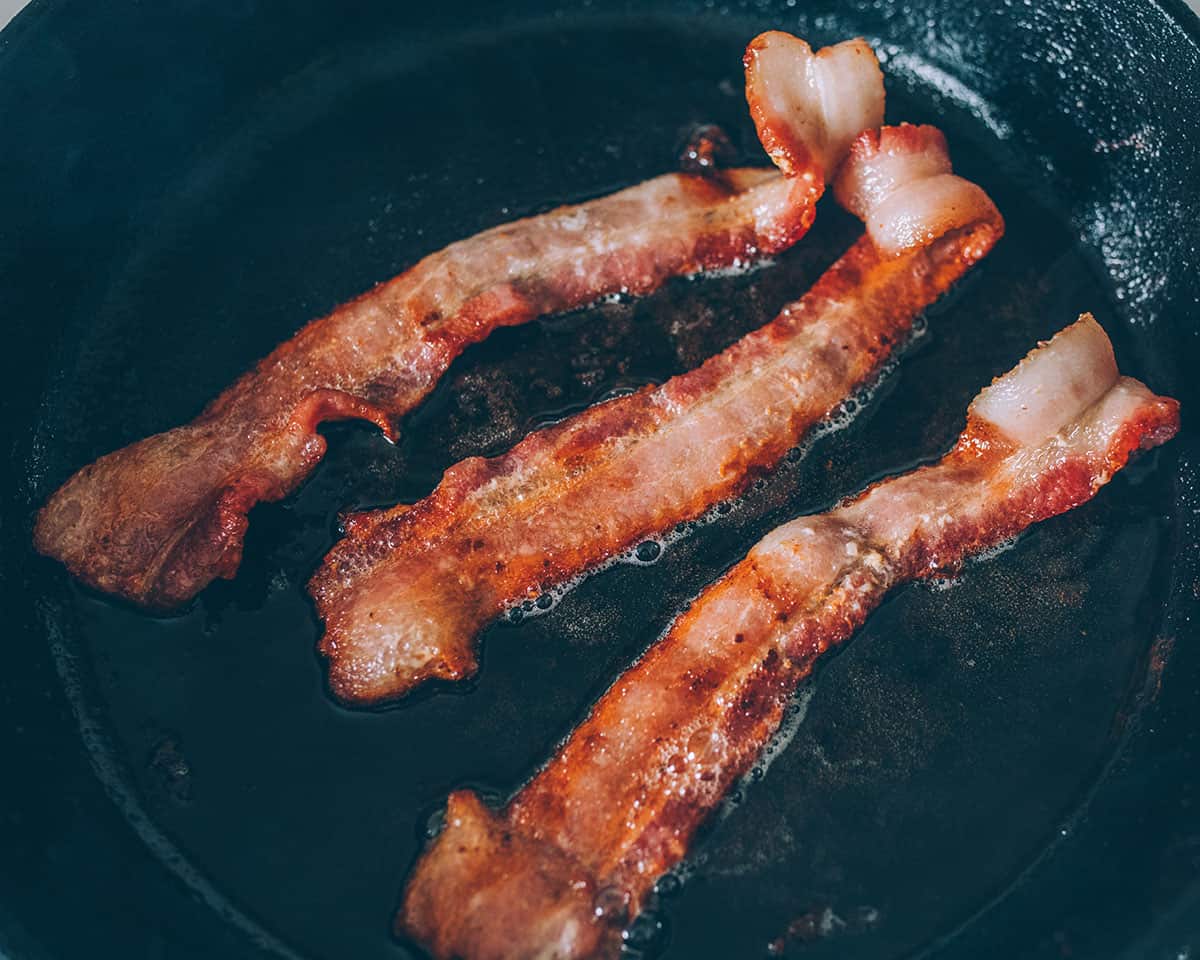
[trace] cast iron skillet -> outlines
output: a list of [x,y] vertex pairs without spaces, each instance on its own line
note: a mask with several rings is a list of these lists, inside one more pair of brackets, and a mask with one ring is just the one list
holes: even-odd
[[[524,780],[592,701],[689,599],[773,525],[944,450],[958,431],[965,403],[986,381],[1083,309],[1095,311],[1115,339],[1122,367],[1194,410],[1200,256],[1200,30],[1177,0],[1122,0],[1101,11],[1072,2],[631,3],[470,5],[36,2],[0,36],[0,315],[5,319],[5,423],[12,431],[3,528],[5,668],[0,676],[0,948],[12,957],[416,957],[388,934],[403,879],[446,792],[465,782],[503,795]],[[109,449],[190,418],[218,389],[302,323],[446,243],[502,220],[611,190],[670,168],[691,125],[716,121],[757,158],[741,95],[739,57],[746,40],[767,26],[793,30],[819,44],[864,33],[886,59],[891,118],[942,123],[959,169],[992,192],[1010,228],[994,255],[928,317],[928,330],[851,424],[772,474],[715,523],[693,531],[652,566],[621,565],[587,582],[547,615],[488,630],[478,683],[366,715],[338,709],[325,697],[304,581],[335,536],[338,508],[419,498],[457,458],[501,451],[532,427],[608,395],[695,365],[800,293],[859,229],[827,203],[811,236],[771,267],[747,276],[673,284],[659,296],[505,330],[460,359],[393,448],[367,428],[333,427],[328,461],[289,502],[256,510],[239,579],[213,587],[178,618],[154,619],[82,590],[28,549],[31,513],[72,470]],[[790,745],[706,833],[686,877],[665,883],[656,909],[631,932],[631,952],[673,958],[762,958],[771,944],[802,957],[1192,957],[1200,946],[1199,701],[1196,440],[1188,432],[1123,474],[1089,506],[1045,525],[951,584],[901,590],[801,694]]]

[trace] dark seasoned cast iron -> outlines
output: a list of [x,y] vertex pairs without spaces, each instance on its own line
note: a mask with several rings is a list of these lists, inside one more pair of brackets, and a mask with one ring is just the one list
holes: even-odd
[[[505,794],[527,777],[604,687],[694,595],[772,526],[946,449],[971,395],[1043,337],[1090,308],[1115,338],[1122,367],[1194,409],[1200,221],[1200,60],[1196,22],[1179,3],[880,2],[503,4],[113,4],[36,2],[0,36],[0,316],[5,321],[5,421],[12,434],[3,526],[5,668],[0,681],[0,951],[15,957],[246,958],[276,952],[308,958],[414,957],[387,933],[403,879],[446,792],[466,782]],[[503,450],[532,427],[618,391],[685,370],[774,314],[847,245],[858,228],[826,202],[811,236],[773,266],[747,276],[676,283],[657,296],[504,330],[460,359],[393,449],[368,428],[332,427],[328,460],[293,499],[255,511],[242,572],[173,619],[153,619],[79,589],[27,547],[32,511],[73,469],[116,446],[191,418],[223,385],[302,323],[444,244],[500,221],[607,191],[671,168],[690,127],[719,122],[748,159],[758,157],[741,94],[739,56],[745,41],[762,28],[784,27],[822,44],[862,32],[884,56],[892,118],[942,123],[958,168],[992,192],[1010,228],[995,254],[928,317],[928,330],[853,423],[768,477],[742,502],[647,566],[621,565],[587,582],[547,615],[488,630],[479,681],[377,713],[347,713],[326,699],[304,581],[333,539],[338,508],[420,498],[455,459]],[[1196,795],[1199,697],[1196,440],[1187,434],[1132,467],[1084,509],[1046,524],[949,585],[902,589],[806,688],[792,744],[704,836],[689,873],[632,932],[634,944],[669,958],[804,957],[1189,957],[1200,951],[1200,796]]]

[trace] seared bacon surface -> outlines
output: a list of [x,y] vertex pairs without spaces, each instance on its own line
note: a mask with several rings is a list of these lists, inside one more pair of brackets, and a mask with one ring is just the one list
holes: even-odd
[[397,928],[425,945],[438,960],[611,957],[619,953],[622,926],[637,913],[658,876],[683,859],[695,830],[736,780],[747,772],[778,726],[791,694],[821,654],[854,633],[890,588],[906,581],[954,570],[969,556],[1090,499],[1136,451],[1164,443],[1178,430],[1178,405],[1118,373],[1108,338],[1087,314],[978,396],[958,444],[938,463],[880,483],[853,501],[822,515],[800,518],[769,533],[742,562],[706,591],[638,663],[617,680],[545,768],[501,811],[490,810],[469,790],[451,795],[443,830],[420,859],[408,884]]
[[[331,552],[309,586],[327,628],[320,647],[329,661],[331,689],[343,702],[367,703],[401,695],[427,678],[458,679],[475,671],[475,635],[509,604],[534,596],[742,491],[756,470],[772,466],[849,394],[872,378],[919,314],[991,248],[1003,230],[1001,218],[983,190],[950,174],[944,138],[934,127],[903,126],[865,134],[852,147],[842,176],[870,230],[798,301],[784,308],[776,319],[688,374],[596,407],[526,438],[508,453],[495,459],[470,458],[450,468],[434,493],[416,505],[349,516],[346,537]],[[905,218],[910,246],[884,249],[874,242],[876,199],[856,185],[886,181],[891,185],[878,198],[898,220]],[[949,208],[932,202],[939,194],[948,198]]]
[[[738,169],[702,176],[665,175],[611,196],[495,228],[434,253],[396,278],[310,324],[212,402],[196,421],[109,454],[75,474],[48,502],[37,519],[34,545],[89,584],[150,608],[168,609],[189,599],[216,577],[232,577],[240,561],[248,511],[256,502],[280,499],[298,486],[324,455],[325,441],[315,430],[324,419],[368,419],[394,438],[399,420],[428,394],[456,355],[497,328],[583,305],[614,292],[646,294],[671,277],[743,263],[786,249],[808,230],[824,185],[823,169],[797,161],[786,166],[787,178],[768,170]],[[884,93],[879,66],[864,41],[851,41],[814,54],[803,42],[782,34],[800,71],[816,63],[828,91],[846,89],[836,98],[838,128],[865,129],[881,122]],[[793,138],[802,146],[811,135],[826,143],[825,100],[802,103],[785,121],[802,125]],[[831,166],[840,159],[835,150],[821,154]]]

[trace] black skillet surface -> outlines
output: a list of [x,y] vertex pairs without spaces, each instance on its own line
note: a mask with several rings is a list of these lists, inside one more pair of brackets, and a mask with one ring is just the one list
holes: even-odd
[[[772,526],[946,449],[971,395],[1046,335],[1090,308],[1113,335],[1123,369],[1194,406],[1200,164],[1198,24],[1178,3],[1059,4],[685,3],[506,4],[504,9],[295,3],[273,8],[245,0],[222,5],[36,2],[0,36],[0,311],[6,323],[6,419],[14,440],[2,531],[7,652],[0,684],[0,951],[15,957],[415,957],[387,933],[401,884],[442,797],[464,782],[504,793],[518,786],[607,684],[699,590]],[[488,630],[479,682],[376,713],[347,713],[326,700],[304,581],[334,537],[338,508],[420,498],[455,459],[503,450],[531,428],[612,393],[689,368],[774,314],[846,246],[858,228],[826,203],[809,238],[771,267],[746,276],[679,282],[643,302],[608,305],[502,332],[464,355],[394,448],[366,428],[332,427],[327,462],[289,502],[256,509],[238,581],[212,587],[181,617],[155,620],[78,588],[27,548],[32,511],[70,471],[107,450],[185,420],[240,371],[301,324],[443,244],[500,221],[611,190],[670,168],[689,126],[717,121],[759,162],[739,89],[742,45],[764,27],[789,28],[821,44],[864,32],[885,58],[890,118],[942,123],[959,169],[988,188],[1010,223],[1004,243],[928,320],[928,330],[848,427],[823,437],[711,524],[687,534],[651,566],[621,565],[588,581],[548,614]],[[1200,956],[1200,796],[1196,795],[1200,652],[1195,645],[1197,458],[1188,434],[1118,477],[1091,505],[1041,527],[952,583],[900,590],[846,649],[825,662],[798,702],[791,743],[706,834],[681,885],[673,880],[632,936],[651,955],[685,958],[802,957],[1162,957]]]

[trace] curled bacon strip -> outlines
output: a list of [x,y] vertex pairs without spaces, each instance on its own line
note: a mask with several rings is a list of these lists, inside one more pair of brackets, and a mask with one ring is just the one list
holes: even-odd
[[[908,232],[914,244],[894,255],[864,236],[802,297],[773,321],[686,375],[596,407],[525,439],[507,454],[490,460],[471,458],[449,468],[437,490],[416,505],[349,516],[346,537],[333,549],[309,586],[327,630],[321,642],[334,694],[347,703],[368,703],[403,694],[427,678],[459,679],[475,671],[474,639],[480,629],[506,607],[550,588],[742,491],[756,470],[772,466],[850,393],[870,380],[910,330],[913,319],[989,250],[1004,230],[1000,215],[982,190],[954,176],[937,172],[937,188],[955,200],[968,195],[975,203],[948,216],[929,200],[926,157],[937,157],[939,170],[948,169],[945,140],[935,128],[906,125],[864,135],[853,147],[842,174],[849,184],[889,176],[894,186],[882,203],[902,208],[909,188],[917,194]],[[871,223],[876,209],[869,199],[856,205]]]
[[937,464],[882,482],[851,502],[822,515],[800,518],[769,533],[740,564],[702,594],[641,660],[616,681],[546,767],[501,811],[488,810],[469,790],[451,795],[444,828],[419,861],[406,889],[397,928],[427,946],[436,959],[480,960],[540,956],[560,959],[616,956],[623,924],[639,910],[657,877],[683,859],[695,830],[736,780],[747,772],[776,729],[792,693],[823,651],[851,636],[892,586],[957,568],[968,556],[1090,499],[1136,451],[1164,443],[1178,430],[1178,405],[1118,373],[1107,336],[1087,314],[978,396],[958,445]]
[[[581,306],[613,292],[648,293],[669,278],[754,260],[786,249],[808,230],[824,185],[823,169],[801,162],[788,164],[784,178],[765,170],[737,169],[704,177],[680,174],[663,176],[605,198],[494,228],[427,257],[406,272],[307,326],[212,402],[196,421],[109,454],[78,472],[49,500],[36,521],[35,547],[62,562],[82,581],[147,607],[165,609],[184,602],[217,577],[232,577],[240,562],[248,511],[256,502],[280,499],[298,486],[325,454],[325,441],[315,430],[322,420],[361,417],[394,438],[399,420],[428,394],[457,354],[498,327],[523,323],[537,316]],[[852,41],[854,58],[838,57],[841,45],[814,55],[804,42],[791,38],[801,70],[808,61],[819,61],[829,89],[847,88],[835,104],[862,130],[882,115],[884,94],[879,66],[862,41]],[[788,118],[804,125],[795,138],[825,137],[825,102],[811,102]],[[823,153],[830,165],[841,157]]]
[[884,101],[874,93],[878,82],[875,54],[863,39],[844,42],[814,54],[805,41],[781,31],[769,31],[752,40],[744,55],[747,98],[760,140],[775,164],[787,176],[800,176],[811,170],[829,179],[860,132],[882,126]]

